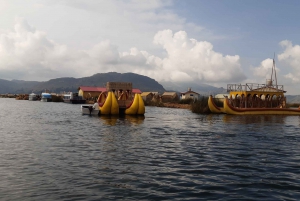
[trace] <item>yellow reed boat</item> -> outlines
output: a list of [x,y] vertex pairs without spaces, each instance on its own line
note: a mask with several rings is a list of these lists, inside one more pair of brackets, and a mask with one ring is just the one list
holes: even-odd
[[[223,113],[237,115],[295,115],[300,115],[300,108],[286,108],[286,98],[284,95],[285,91],[283,85],[278,85],[277,82],[275,67],[275,63],[273,59],[273,66],[272,70],[271,79],[267,79],[266,84],[261,84],[247,83],[243,85],[241,84],[227,84],[227,92],[229,92],[229,95],[224,97],[223,107],[218,107],[214,101],[214,99],[211,95],[208,100],[208,104],[209,108],[212,113]],[[272,80],[273,72],[275,75],[275,85]]]
[[208,106],[211,112],[214,113],[225,113],[224,110],[224,108],[222,107],[218,107],[214,101],[212,96],[210,94],[208,101]]
[[[105,115],[115,115],[119,114],[138,115],[144,115],[145,111],[145,107],[143,99],[142,100],[141,94],[135,94],[133,100],[118,100],[113,92],[109,92],[108,91],[107,96],[101,93],[98,99],[99,108],[100,114]],[[107,97],[102,101],[104,102],[100,102],[102,97]]]
[[[215,104],[214,99],[211,95],[208,100],[208,104],[209,108],[212,113],[223,113],[237,115],[269,115],[267,114],[276,115],[300,115],[300,108],[286,108],[286,98],[280,95],[278,96],[275,95],[276,92],[272,93],[269,91],[259,92],[262,94],[257,95],[258,90],[253,90],[246,93],[248,95],[244,95],[238,96],[240,95],[233,96],[232,92],[229,96],[224,96],[223,107],[219,107]],[[236,91],[237,94],[241,93],[241,91]],[[252,96],[251,93],[255,93]]]
[[100,94],[97,100],[97,102],[99,106],[99,114],[102,115],[116,115],[120,114],[135,115],[144,115],[145,111],[145,107],[144,102],[140,94],[137,93],[133,95],[131,92],[131,83],[122,83],[108,82],[107,85],[107,91]]
[[140,92],[141,91],[133,93],[132,87],[132,83],[128,82],[107,82],[106,87],[106,91],[103,92],[98,96],[97,101],[94,105],[82,105],[81,108],[82,114],[86,114],[93,115],[97,114],[100,115],[116,115],[120,114],[137,115],[145,115],[145,105],[141,95]]
[[300,115],[300,109],[298,108],[282,108],[278,107],[272,108],[264,108],[266,107],[260,108],[239,108],[233,107],[230,103],[230,99],[229,101],[228,97],[225,97],[224,104],[224,113],[228,114],[241,115],[283,115]]

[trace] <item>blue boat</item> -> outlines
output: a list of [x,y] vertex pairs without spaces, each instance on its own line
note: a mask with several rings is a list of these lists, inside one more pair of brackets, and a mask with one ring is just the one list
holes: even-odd
[[41,102],[52,102],[52,95],[48,93],[42,93],[41,100]]

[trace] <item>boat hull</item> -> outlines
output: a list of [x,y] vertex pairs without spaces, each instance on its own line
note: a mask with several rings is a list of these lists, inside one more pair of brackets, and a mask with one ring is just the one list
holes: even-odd
[[135,94],[134,100],[133,101],[131,105],[125,110],[125,114],[130,115],[144,115],[145,111],[145,107],[144,102],[141,96],[141,94]]
[[100,106],[100,114],[107,115],[111,114],[112,98],[112,92],[108,92],[107,96],[102,106]]
[[129,108],[128,107],[125,111],[125,114],[132,115],[133,115],[137,114],[139,107],[139,99],[138,94],[137,95],[136,93],[133,101]]
[[230,105],[228,98],[226,97],[224,100],[224,111],[226,114],[239,115],[300,115],[300,109],[282,108],[236,108]]
[[81,111],[83,115],[98,115],[99,113],[99,109],[97,108],[93,108],[93,105],[81,105]]
[[139,107],[137,113],[139,115],[144,115],[145,111],[145,108],[144,101],[141,96],[142,95],[138,94],[139,102]]
[[225,113],[224,108],[220,107],[217,106],[213,100],[213,98],[210,94],[208,101],[208,106],[211,112],[214,113]]
[[37,101],[37,97],[29,97],[29,99],[27,100],[32,101]]
[[77,104],[82,104],[86,103],[86,100],[84,99],[78,100],[80,99],[63,99],[64,103]]
[[132,102],[129,101],[131,100],[117,100],[114,93],[112,92],[108,92],[107,96],[101,95],[100,95],[98,99],[100,114],[103,115],[116,115],[120,114],[135,115],[144,115],[145,111],[145,107],[144,103],[140,94],[135,94],[134,98]]
[[50,98],[41,98],[41,102],[52,102],[52,99]]

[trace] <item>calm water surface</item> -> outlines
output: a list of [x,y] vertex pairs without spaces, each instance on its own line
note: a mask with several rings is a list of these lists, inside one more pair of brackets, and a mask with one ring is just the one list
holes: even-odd
[[300,200],[300,116],[250,116],[204,115],[193,114],[189,110],[147,107],[145,117],[98,117],[82,116],[78,105],[24,101],[9,99],[0,99],[0,200],[128,200]]

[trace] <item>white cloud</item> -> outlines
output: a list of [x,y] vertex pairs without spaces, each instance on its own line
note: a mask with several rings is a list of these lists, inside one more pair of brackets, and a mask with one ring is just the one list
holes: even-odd
[[283,48],[285,48],[284,52],[282,54],[278,55],[278,59],[281,61],[287,62],[289,65],[297,70],[300,70],[300,46],[298,45],[293,46],[292,42],[287,40],[283,40],[285,41],[281,41],[280,44]]
[[[214,51],[211,43],[204,41],[199,42],[194,39],[189,39],[186,32],[182,31],[177,32],[173,35],[172,30],[165,30],[157,33],[154,38],[154,43],[161,45],[166,51],[168,56],[163,59],[163,68],[171,72],[173,71],[184,72],[190,76],[194,80],[206,82],[216,82],[239,81],[245,79],[245,75],[244,75],[240,66],[239,60],[239,56],[230,56],[228,55],[224,56],[220,53]],[[188,81],[183,77],[179,80],[164,80],[167,81]]]
[[291,81],[296,83],[300,81],[298,76],[296,74],[296,76],[291,73],[289,73],[284,76],[284,77],[290,80],[291,80]]
[[[186,20],[178,15],[169,8],[172,4],[173,1],[167,0],[140,1],[134,0],[100,0],[96,1],[90,0],[74,0],[70,1],[57,1],[48,3],[45,9],[46,12],[52,12],[55,8],[58,16],[55,23],[51,23],[51,29],[41,24],[39,24],[42,29],[51,31],[51,35],[58,39],[63,37],[64,43],[66,42],[73,47],[85,48],[89,48],[95,44],[105,40],[109,40],[114,44],[118,44],[120,49],[123,51],[127,50],[133,46],[142,49],[154,48],[151,43],[152,37],[158,30],[165,29],[166,27],[174,30],[184,29]],[[65,28],[64,36],[57,32],[57,28],[61,28],[61,26]],[[67,11],[68,15],[62,14]],[[50,18],[45,20],[50,22]],[[75,39],[77,43],[73,43]]]
[[182,31],[173,34],[171,30],[166,30],[158,32],[154,37],[154,43],[163,48],[166,52],[166,57],[159,57],[151,54],[146,51],[141,51],[134,47],[128,52],[119,52],[118,47],[107,40],[98,43],[88,50],[76,50],[72,49],[48,39],[47,34],[32,27],[22,18],[17,18],[14,30],[0,36],[0,70],[6,79],[45,80],[57,77],[70,76],[78,77],[89,76],[96,73],[113,71],[122,72],[133,72],[149,76],[159,81],[163,81],[184,82],[189,81],[220,82],[244,78],[244,76],[240,68],[239,60],[239,56],[224,56],[220,53],[214,52],[212,44],[205,42],[199,42],[193,39],[188,39],[186,32]]
[[[283,49],[282,53],[278,55],[278,61],[276,61],[276,68],[277,80],[279,85],[284,85],[289,94],[297,94],[299,90],[295,87],[295,83],[300,83],[300,46],[298,45],[293,45],[291,41],[285,40],[279,43]],[[269,58],[262,61],[259,66],[250,69],[254,75],[245,81],[252,82],[265,83],[266,79],[270,79],[272,71],[273,60]],[[275,74],[273,74],[273,83],[275,83]]]
[[148,76],[160,81],[186,82],[191,81],[215,82],[239,81],[245,78],[239,63],[239,56],[224,56],[220,53],[214,51],[211,43],[204,41],[199,42],[194,39],[189,39],[186,32],[182,31],[174,33],[170,30],[159,31],[154,37],[153,42],[166,52],[166,57],[160,57],[153,55],[146,51],[140,51],[136,47],[132,47],[128,52],[120,52],[117,46],[106,40],[99,43],[87,50],[76,50],[57,43],[47,38],[47,34],[32,27],[22,18],[17,18],[14,30],[8,33],[0,35],[0,70],[6,79],[45,80],[58,77],[72,76],[77,77],[90,76],[95,73],[116,71],[117,72],[132,72]]
[[101,42],[100,43],[95,45],[92,49],[88,51],[88,55],[90,56],[90,59],[95,59],[97,63],[114,64],[115,64],[118,62],[119,58],[119,53],[117,48],[118,47],[111,44],[109,40]]
[[[46,33],[29,26],[25,20],[21,18],[16,18],[16,23],[14,27],[14,30],[8,33],[0,35],[0,71],[5,72],[2,78],[12,79],[15,78],[21,78],[26,80],[30,79],[37,80],[44,80],[69,73],[73,76],[75,75],[72,64],[70,65],[74,60],[74,56],[78,56],[70,50],[64,45],[60,45],[48,39]],[[14,77],[16,72],[20,77]]]
[[[178,7],[176,1],[170,0],[96,0],[30,0],[26,1],[20,0],[0,1],[0,78],[9,79],[40,80],[47,80],[52,78],[69,76],[76,77],[90,76],[95,73],[115,71],[120,72],[133,72],[148,76],[160,81],[166,81],[185,82],[191,80],[224,87],[225,83],[252,81],[265,82],[270,76],[272,64],[270,59],[263,60],[259,66],[251,68],[250,61],[242,66],[249,75],[247,79],[241,67],[241,62],[248,58],[241,58],[237,55],[227,55],[220,52],[220,44],[211,41],[228,39],[228,36],[212,34],[216,30],[209,30],[196,23],[198,19],[192,22],[177,14]],[[278,57],[280,70],[282,75],[277,75],[284,84],[300,83],[300,45],[293,45],[291,41],[285,40],[279,44],[285,49]],[[26,18],[17,18],[13,28],[15,16],[23,16]],[[254,76],[250,76],[252,71]]]
[[[275,73],[274,71],[272,76],[273,59],[268,58],[268,59],[263,60],[260,65],[260,66],[253,68],[252,67],[253,75],[256,77],[262,78],[269,79],[271,78],[271,74],[273,79],[275,78]],[[280,71],[280,69],[276,67],[276,65],[275,64],[276,73],[277,75]]]
[[279,54],[278,57],[279,61],[280,61],[287,64],[288,66],[293,67],[288,71],[292,71],[285,75],[284,77],[290,81],[291,81],[294,83],[299,83],[300,81],[299,79],[300,75],[300,47],[299,45],[295,45],[293,46],[292,42],[287,40],[283,40],[285,41],[281,41],[280,44],[283,48],[285,48],[282,54]]

